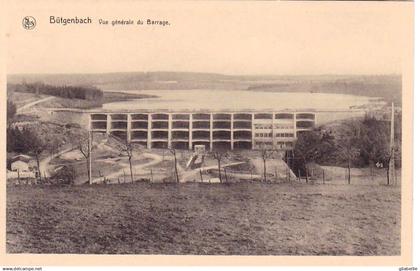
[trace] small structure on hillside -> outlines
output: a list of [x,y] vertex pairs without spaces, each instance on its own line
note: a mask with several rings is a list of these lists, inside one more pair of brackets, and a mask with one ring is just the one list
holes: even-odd
[[31,157],[27,155],[20,154],[13,157],[12,156],[10,167],[10,172],[8,169],[7,173],[7,177],[8,179],[19,178],[34,178],[36,177],[35,168],[36,168],[35,164],[35,160]]
[[20,154],[13,157],[11,161],[11,169],[12,171],[16,171],[25,172],[32,171],[31,161],[33,161],[32,157],[31,157],[27,155]]
[[195,145],[194,148],[194,152],[193,154],[188,161],[186,167],[192,169],[198,168],[201,167],[204,161],[205,149],[206,151],[205,145]]
[[195,145],[194,148],[194,152],[199,155],[204,155],[206,150],[206,146],[204,145]]

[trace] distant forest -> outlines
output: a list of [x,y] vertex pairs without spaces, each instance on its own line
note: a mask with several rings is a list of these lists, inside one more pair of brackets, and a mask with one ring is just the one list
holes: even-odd
[[314,92],[359,95],[382,98],[387,101],[401,105],[402,87],[402,80],[401,75],[287,75],[227,75],[212,73],[174,72],[123,72],[119,73],[85,74],[18,74],[8,75],[8,82],[16,84],[24,82],[31,83],[41,81],[47,84],[58,85],[85,85],[94,86],[106,90],[153,90],[212,89],[240,90],[282,92]]
[[324,93],[332,93],[347,94],[382,98],[386,101],[396,103],[397,105],[401,105],[402,91],[402,82],[400,76],[362,76],[358,77],[354,76],[349,78],[339,78],[328,80],[291,80],[287,82],[268,84],[259,84],[253,85],[248,88],[249,90],[260,91],[285,92],[301,92]]
[[95,87],[87,86],[55,86],[37,82],[35,83],[9,84],[7,86],[7,90],[9,91],[26,92],[38,94],[50,95],[59,97],[72,99],[93,100],[99,100],[103,98],[103,91]]

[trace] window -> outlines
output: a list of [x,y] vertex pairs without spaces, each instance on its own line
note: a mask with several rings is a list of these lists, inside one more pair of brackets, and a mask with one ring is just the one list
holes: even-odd
[[257,124],[254,125],[255,129],[272,129],[272,125]]
[[282,138],[294,137],[294,134],[292,133],[276,133],[276,137],[284,137]]
[[275,127],[275,129],[294,129],[294,126],[290,124],[277,124],[273,127]]

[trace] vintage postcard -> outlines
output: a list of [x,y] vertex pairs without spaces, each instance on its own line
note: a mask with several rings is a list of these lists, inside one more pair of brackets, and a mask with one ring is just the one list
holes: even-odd
[[2,10],[2,111],[2,191],[1,265],[382,265],[407,266],[412,262],[412,170],[413,2],[303,1],[46,1],[5,1]]

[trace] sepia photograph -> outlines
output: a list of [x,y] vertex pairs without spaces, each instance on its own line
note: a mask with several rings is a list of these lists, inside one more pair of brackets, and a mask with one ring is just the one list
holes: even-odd
[[409,218],[411,177],[411,125],[406,126],[413,112],[405,100],[411,96],[411,2],[240,2],[175,2],[161,3],[139,2],[113,9],[92,5],[85,9],[65,1],[49,8],[33,4],[22,10],[19,3],[11,5],[6,27],[6,83],[3,90],[8,112],[4,127],[5,211],[5,255],[56,254],[107,255],[276,256],[407,256],[411,229],[403,220]]

